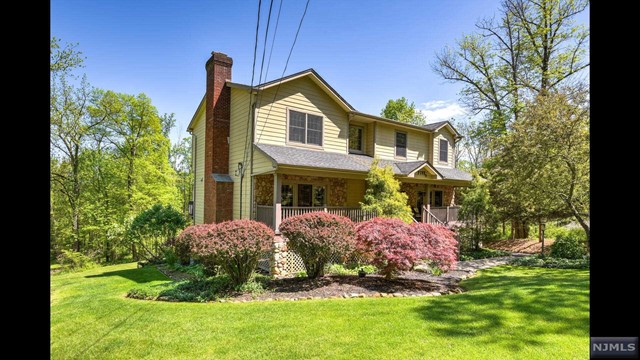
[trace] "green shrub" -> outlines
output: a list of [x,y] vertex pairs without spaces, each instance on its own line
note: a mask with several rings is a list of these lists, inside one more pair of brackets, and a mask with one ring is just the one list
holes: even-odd
[[340,276],[351,275],[357,275],[360,269],[364,270],[365,273],[369,274],[373,274],[377,272],[377,268],[372,265],[348,264],[329,264],[326,268],[325,273],[327,274]]
[[159,300],[185,302],[202,302],[213,301],[227,296],[231,294],[235,291],[246,293],[258,294],[264,291],[265,285],[269,278],[262,275],[255,274],[247,283],[234,286],[231,278],[227,275],[220,275],[208,278],[198,278],[191,280],[187,280],[150,285],[146,284],[136,287],[128,291],[127,297],[146,300]]
[[465,261],[488,258],[497,257],[507,256],[511,255],[509,252],[501,250],[497,250],[485,248],[479,249],[481,250],[463,251],[459,257],[459,261]]
[[586,242],[586,235],[585,231],[581,228],[575,228],[559,227],[551,225],[546,227],[545,234],[545,238],[549,238],[557,240],[559,236],[571,237],[577,239],[581,242]]
[[585,256],[578,259],[568,259],[547,257],[543,258],[539,255],[534,255],[532,256],[520,257],[512,259],[510,262],[511,265],[518,266],[545,267],[543,268],[575,269],[590,269],[590,256]]
[[564,235],[559,233],[554,243],[550,247],[550,256],[555,258],[574,259],[579,259],[586,254],[586,250],[584,244],[574,235],[570,234]]
[[174,245],[176,234],[185,227],[186,221],[180,212],[169,205],[165,207],[157,203],[149,209],[144,211],[136,216],[129,227],[126,237],[136,245],[142,257],[151,262],[157,262],[161,261],[166,247]]
[[58,263],[62,266],[64,270],[68,270],[72,271],[86,269],[91,268],[97,266],[97,264],[91,260],[91,258],[81,253],[73,251],[67,250],[62,250],[60,254],[56,258]]

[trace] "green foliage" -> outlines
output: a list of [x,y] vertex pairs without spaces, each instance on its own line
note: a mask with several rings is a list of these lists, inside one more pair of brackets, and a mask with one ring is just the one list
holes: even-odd
[[461,205],[459,217],[463,220],[463,226],[459,231],[461,243],[461,248],[466,251],[473,250],[480,250],[480,242],[494,239],[498,236],[497,229],[498,223],[497,218],[496,209],[492,202],[490,194],[488,182],[482,178],[474,171],[472,185],[466,189],[462,191],[463,199]]
[[[50,247],[52,255],[58,254],[63,250],[73,249],[95,258],[101,262],[119,262],[131,257],[138,258],[137,249],[127,239],[127,230],[135,215],[157,203],[170,204],[181,209],[186,209],[184,194],[191,191],[189,175],[182,173],[179,178],[169,162],[170,143],[166,135],[173,123],[171,115],[160,116],[148,97],[142,94],[136,96],[91,88],[85,77],[76,74],[84,59],[76,44],[62,45],[58,39],[51,38],[50,130],[51,134],[50,167],[51,174],[50,223]],[[190,160],[176,154],[172,163],[180,163],[180,169],[185,171],[184,164]],[[181,149],[175,153],[188,153],[189,149]]]
[[426,118],[423,113],[415,109],[415,105],[414,102],[408,103],[408,101],[404,96],[396,100],[389,100],[384,108],[381,112],[380,115],[385,118],[420,126],[426,124]]
[[373,274],[377,272],[377,268],[372,265],[348,264],[329,264],[326,269],[324,273],[331,275],[343,276],[350,275],[358,275],[358,272],[362,269],[365,273],[369,274]]
[[509,264],[516,266],[545,267],[544,268],[573,269],[590,269],[590,256],[585,256],[580,258],[574,259],[547,257],[542,258],[540,255],[533,255],[535,256],[518,257],[511,260]]
[[162,258],[165,247],[173,243],[175,239],[177,232],[186,226],[186,222],[179,211],[175,210],[171,205],[165,206],[157,204],[135,217],[128,230],[128,237],[143,251],[142,256],[148,260],[153,261],[158,261]]
[[569,259],[580,259],[586,254],[586,250],[583,244],[578,237],[571,234],[558,234],[554,242],[550,247],[550,257]]
[[575,238],[582,242],[586,242],[586,234],[582,228],[571,228],[560,226],[555,226],[551,223],[547,223],[545,230],[545,238],[558,239],[559,236],[567,236]]
[[229,296],[234,291],[256,295],[264,292],[264,287],[269,278],[261,275],[255,274],[248,282],[238,285],[234,285],[231,279],[228,275],[219,275],[207,278],[199,277],[192,280],[185,280],[177,282],[169,282],[161,284],[144,284],[130,289],[127,293],[127,297],[137,299],[188,302],[205,302],[212,301]]
[[407,194],[400,192],[400,182],[394,176],[393,171],[390,166],[380,167],[378,159],[374,159],[366,178],[367,184],[367,189],[364,198],[364,202],[359,203],[364,211],[372,211],[376,213],[378,217],[394,218],[398,218],[407,223],[413,223],[412,211],[408,203],[408,198]]
[[551,93],[539,96],[534,102],[529,103],[521,118],[512,124],[512,130],[503,139],[496,155],[491,161],[489,165],[492,188],[505,214],[538,221],[565,218],[572,215],[585,231],[587,239],[589,239],[589,227],[587,219],[589,215],[589,191],[590,187],[589,174],[590,169],[589,130],[590,120],[588,98],[588,93],[578,88],[570,93]]
[[508,256],[512,255],[509,252],[501,250],[495,250],[486,248],[482,248],[482,249],[470,251],[462,252],[459,257],[459,261],[465,261],[481,259],[496,257]]
[[57,262],[63,269],[63,271],[76,271],[89,269],[94,267],[98,265],[92,261],[89,257],[81,253],[73,251],[66,250],[62,250],[56,258]]

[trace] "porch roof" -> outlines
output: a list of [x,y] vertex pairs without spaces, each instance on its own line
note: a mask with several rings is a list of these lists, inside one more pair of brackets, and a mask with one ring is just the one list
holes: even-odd
[[[255,147],[279,165],[297,166],[337,170],[361,172],[367,173],[374,159],[375,158],[367,155],[337,153],[267,144],[256,144]],[[471,180],[471,175],[461,170],[438,167],[433,167],[426,161],[413,161],[409,162],[399,161],[393,161],[380,159],[379,164],[383,166],[390,165],[395,175],[402,175],[406,176],[419,169],[425,166],[435,169],[441,179],[462,180]]]
[[442,176],[445,179],[457,180],[472,181],[472,175],[464,171],[459,169],[434,166],[434,167]]

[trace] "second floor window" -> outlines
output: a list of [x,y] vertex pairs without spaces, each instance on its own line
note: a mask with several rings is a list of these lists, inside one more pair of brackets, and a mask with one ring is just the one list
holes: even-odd
[[448,141],[443,139],[440,139],[439,144],[439,160],[443,162],[448,162]]
[[322,146],[323,130],[323,118],[324,117],[291,110],[289,110],[289,128],[288,141],[293,142]]
[[363,128],[358,126],[350,126],[349,131],[349,150],[355,152],[363,152]]
[[395,155],[398,157],[406,157],[407,139],[407,135],[406,133],[396,132],[395,151]]

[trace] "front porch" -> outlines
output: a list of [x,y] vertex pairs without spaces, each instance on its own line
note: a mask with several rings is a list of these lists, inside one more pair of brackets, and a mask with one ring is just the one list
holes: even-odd
[[[361,210],[359,202],[363,201],[366,188],[365,178],[352,176],[346,177],[314,176],[276,173],[272,174],[254,175],[254,182],[252,218],[266,224],[277,231],[281,222],[286,218],[315,211],[323,211],[329,213],[348,217],[355,222],[365,221],[375,217],[375,213]],[[406,181],[401,184],[401,191],[408,195],[408,204],[412,209],[414,221],[446,225],[458,220],[458,208],[455,204],[455,194],[453,186],[421,181],[412,182]]]

